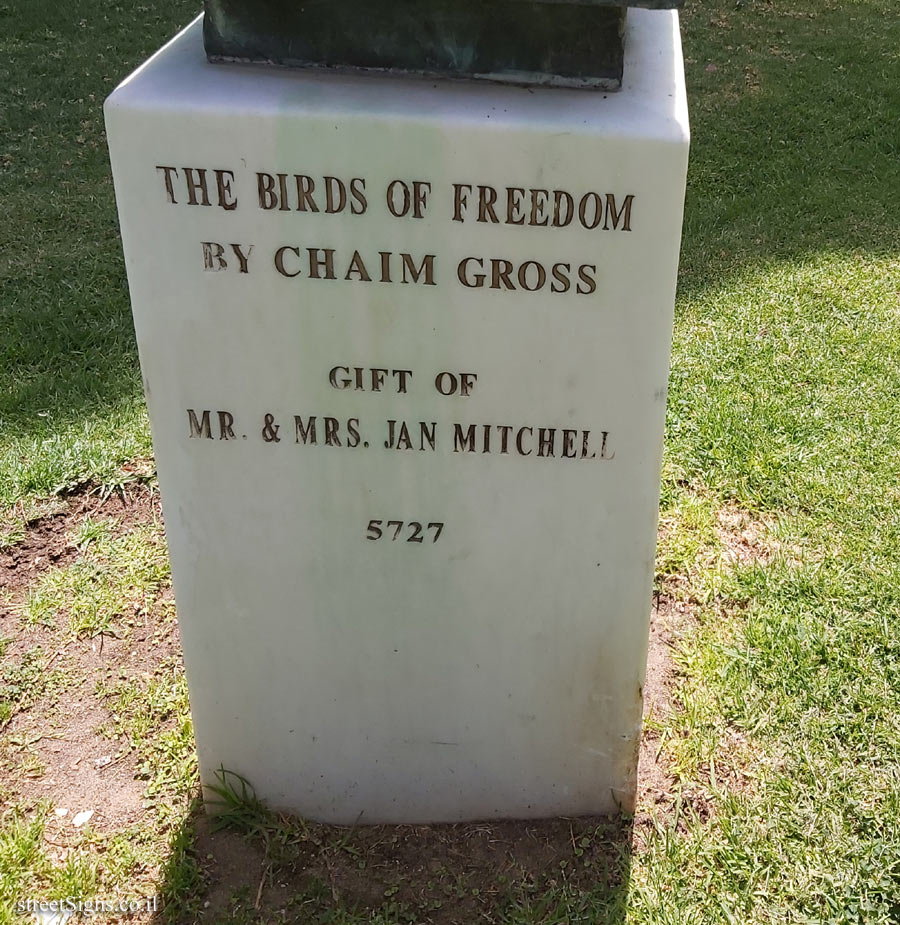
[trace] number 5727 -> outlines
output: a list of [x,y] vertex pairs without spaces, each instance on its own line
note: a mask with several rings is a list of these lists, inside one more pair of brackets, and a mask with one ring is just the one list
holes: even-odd
[[389,538],[391,542],[401,540],[410,543],[423,543],[430,534],[431,543],[436,543],[441,535],[444,526],[443,522],[430,522],[423,526],[421,522],[412,521],[390,520],[386,521],[373,519],[368,522],[366,533],[366,540],[377,541],[383,538]]

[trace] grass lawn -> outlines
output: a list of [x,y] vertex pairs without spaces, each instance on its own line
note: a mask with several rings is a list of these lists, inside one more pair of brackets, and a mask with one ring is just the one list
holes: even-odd
[[[655,628],[660,661],[647,723],[640,804],[634,820],[339,830],[273,816],[250,800],[235,800],[222,832],[196,813],[196,770],[183,674],[100,109],[111,87],[196,13],[194,2],[148,0],[138,6],[88,0],[75,4],[9,0],[0,5],[0,625],[0,923],[16,921],[14,901],[28,898],[161,896],[152,922],[456,923],[897,923],[900,919],[900,19],[894,0],[691,0],[682,17],[693,135],[664,467]],[[241,783],[228,779],[222,796],[233,798]]]

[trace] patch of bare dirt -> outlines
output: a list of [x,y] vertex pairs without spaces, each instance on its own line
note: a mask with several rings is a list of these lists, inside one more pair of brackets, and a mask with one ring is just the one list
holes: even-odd
[[[137,524],[148,523],[162,518],[158,493],[144,485],[137,485],[126,490],[104,496],[95,490],[61,499],[53,514],[38,519],[28,524],[23,541],[0,551],[0,590],[12,599],[26,590],[35,578],[51,567],[64,566],[78,557],[80,551],[70,541],[70,537],[85,517],[100,519],[114,518],[119,521],[118,531],[126,532]],[[7,615],[0,612],[0,618]]]
[[770,561],[776,547],[771,535],[772,524],[768,521],[753,516],[750,512],[732,507],[724,507],[718,513],[718,534],[724,548],[724,559],[729,564],[748,565],[754,563],[765,564]]
[[64,499],[57,512],[29,524],[24,541],[0,553],[0,587],[8,604],[0,612],[0,636],[10,641],[2,659],[3,669],[15,671],[38,649],[42,658],[41,682],[33,687],[23,684],[25,696],[4,727],[0,763],[6,798],[27,808],[47,799],[56,810],[46,831],[50,845],[73,834],[76,814],[91,811],[90,825],[100,830],[118,830],[138,822],[146,812],[143,801],[144,782],[136,779],[136,757],[124,741],[101,734],[103,727],[110,728],[111,716],[95,688],[101,679],[115,683],[152,674],[181,656],[177,628],[170,615],[171,589],[165,588],[148,608],[124,616],[118,634],[76,639],[65,627],[21,626],[15,612],[30,588],[46,569],[68,565],[80,552],[69,540],[85,517],[116,520],[116,533],[125,533],[140,525],[162,521],[158,494],[143,485],[104,498],[92,491]]
[[[679,640],[696,625],[699,600],[692,595],[690,575],[678,574],[666,577],[655,597],[651,620],[647,673],[644,691],[644,728],[639,761],[637,811],[635,817],[635,838],[640,840],[651,823],[651,813],[657,819],[674,818],[677,804],[689,805],[698,819],[709,819],[714,807],[713,789],[724,788],[736,793],[752,787],[750,747],[747,738],[740,730],[727,726],[719,731],[720,739],[714,758],[699,768],[702,780],[679,784],[666,759],[660,733],[646,721],[663,719],[682,707],[678,700],[679,672],[672,655]],[[785,551],[773,536],[773,520],[732,506],[718,510],[716,532],[721,548],[711,553],[707,565],[713,564],[714,558],[728,566],[766,565],[777,552]],[[717,599],[705,602],[705,607],[716,611],[726,624],[743,605],[739,602]]]
[[64,816],[55,816],[55,828],[61,832],[69,830],[77,813],[92,811],[91,825],[98,829],[122,828],[137,822],[143,814],[141,782],[136,780],[133,761],[115,758],[116,744],[97,735],[96,731],[108,718],[107,712],[86,692],[79,689],[73,698],[67,700],[61,717],[53,717],[43,731],[35,730],[33,723],[25,721],[13,724],[22,730],[13,734],[29,752],[29,756],[40,763],[43,773],[34,779],[19,780],[16,787],[18,799],[26,805],[48,799],[55,808],[68,810]]
[[[603,885],[612,893],[627,886],[631,825],[627,820],[571,819],[422,826],[377,826],[354,829],[307,824],[299,836],[296,823],[288,823],[294,838],[267,855],[260,839],[249,839],[227,831],[214,831],[207,817],[195,819],[196,850],[211,885],[198,919],[203,922],[220,922],[240,913],[258,916],[259,922],[316,920],[339,905],[359,912],[395,909],[399,920],[431,925],[466,925],[479,921],[498,921],[497,913],[511,903],[539,901],[542,893],[557,888],[592,891]],[[277,824],[272,838],[277,840]]]
[[65,564],[77,555],[77,550],[69,545],[66,533],[67,518],[64,509],[58,513],[38,521],[34,528],[28,530],[23,541],[15,546],[0,550],[0,590],[15,592],[18,588],[28,585],[38,574],[55,565]]
[[[265,848],[261,843],[233,831],[226,830],[214,832],[207,816],[199,815],[194,822],[196,851],[202,859],[209,888],[203,904],[202,918],[207,920],[216,918],[228,910],[236,894],[252,898],[254,908],[259,908],[268,876]],[[271,895],[267,900],[268,905],[271,900]]]
[[637,800],[638,814],[645,813],[651,807],[671,807],[676,782],[667,767],[659,732],[646,726],[648,719],[661,720],[671,714],[673,707],[675,670],[672,654],[675,639],[672,625],[684,619],[683,610],[679,612],[674,601],[666,597],[656,596],[651,618],[647,668],[643,691],[645,728],[642,736],[639,759]]

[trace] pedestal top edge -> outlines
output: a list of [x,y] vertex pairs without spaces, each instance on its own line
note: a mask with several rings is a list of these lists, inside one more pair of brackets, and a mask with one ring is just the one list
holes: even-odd
[[678,15],[676,10],[629,9],[626,28],[625,77],[618,93],[595,89],[528,88],[499,84],[383,74],[347,74],[327,70],[278,68],[247,64],[211,63],[205,57],[202,35],[202,13],[118,85],[104,103],[107,116],[119,109],[153,111],[256,114],[264,116],[321,112],[346,116],[372,116],[476,122],[488,120],[495,126],[571,126],[583,120],[589,132],[591,125],[617,126],[674,141],[689,140],[687,105]]

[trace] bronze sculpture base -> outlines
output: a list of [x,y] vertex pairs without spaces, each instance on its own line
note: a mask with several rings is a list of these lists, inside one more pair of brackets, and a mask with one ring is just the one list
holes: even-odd
[[[625,0],[380,0],[206,0],[204,39],[210,61],[246,61],[289,66],[376,70],[460,78],[481,78],[524,84],[618,88],[622,83]],[[630,0],[629,5],[679,6],[680,0]]]

